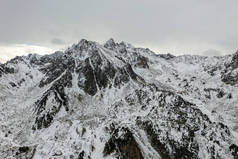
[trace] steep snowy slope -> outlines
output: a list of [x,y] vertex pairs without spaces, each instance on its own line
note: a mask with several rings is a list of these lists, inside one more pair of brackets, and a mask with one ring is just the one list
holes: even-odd
[[79,43],[74,45],[63,52],[57,52],[47,56],[32,55],[17,57],[0,66],[0,158],[22,158],[45,159],[52,158],[87,159],[114,158],[137,159],[144,158],[148,159],[155,158],[169,159],[178,158],[198,158],[205,159],[216,158],[227,159],[238,158],[238,119],[237,115],[238,109],[238,91],[237,87],[238,79],[238,54],[221,57],[192,56],[188,55],[178,57],[168,54],[156,54],[148,49],[136,48],[126,42],[116,43],[112,38],[103,45],[82,39]]

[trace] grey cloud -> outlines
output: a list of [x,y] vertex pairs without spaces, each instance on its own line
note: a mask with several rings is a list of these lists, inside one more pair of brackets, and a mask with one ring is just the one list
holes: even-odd
[[211,1],[203,0],[181,0],[177,1],[171,0],[122,0],[118,1],[114,0],[72,0],[68,1],[62,0],[43,0],[39,1],[25,0],[10,0],[6,1],[0,1],[0,44],[14,44],[19,43],[45,46],[50,47],[58,42],[53,39],[56,37],[66,42],[64,45],[76,42],[83,38],[100,42],[103,42],[112,37],[120,41],[127,41],[135,45],[147,47],[151,46],[158,51],[166,52],[177,53],[177,52],[186,53],[189,51],[201,52],[201,50],[207,50],[210,48],[214,48],[222,52],[231,52],[238,49],[237,43],[238,35],[237,29],[238,27],[238,12],[237,8],[238,4],[238,0],[215,0]]
[[202,51],[202,55],[207,56],[222,56],[223,55],[222,52],[219,51],[214,49],[210,49],[208,50],[207,50],[203,52]]
[[57,45],[62,45],[66,43],[61,39],[57,38],[56,38],[55,38],[51,40],[51,43]]

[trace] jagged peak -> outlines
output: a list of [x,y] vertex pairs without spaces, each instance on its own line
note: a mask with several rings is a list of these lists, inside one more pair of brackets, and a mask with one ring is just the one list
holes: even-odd
[[237,58],[238,56],[238,50],[233,54],[233,58]]
[[109,39],[109,41],[108,39],[104,45],[104,47],[108,48],[109,49],[114,49],[119,47],[122,48],[133,48],[135,47],[131,44],[124,41],[119,42],[121,43],[116,43],[114,39],[112,38]]
[[167,60],[171,59],[175,57],[176,57],[176,56],[170,53],[166,53],[168,54],[159,54],[158,56]]
[[74,44],[65,51],[66,54],[70,55],[75,54],[82,53],[83,50],[87,51],[89,50],[93,50],[97,48],[98,46],[99,48],[99,44],[93,41],[90,41],[85,39],[81,39],[78,43]]
[[109,38],[111,39],[107,40],[105,44],[115,44],[115,40],[113,38]]
[[121,44],[120,45],[125,47],[128,48],[133,48],[135,47],[131,44],[124,41],[123,41],[119,43]]
[[78,46],[79,46],[83,48],[88,48],[88,47],[97,45],[97,43],[93,41],[90,41],[86,39],[81,39],[79,43],[75,45]]
[[113,38],[109,38],[111,39],[107,40],[105,44],[104,43],[104,47],[108,48],[112,48],[112,49],[116,47],[117,44],[115,42]]
[[87,43],[88,41],[89,40],[82,38],[84,39],[81,39],[79,43]]
[[238,51],[236,51],[232,56],[231,61],[231,65],[233,68],[237,68],[238,62]]

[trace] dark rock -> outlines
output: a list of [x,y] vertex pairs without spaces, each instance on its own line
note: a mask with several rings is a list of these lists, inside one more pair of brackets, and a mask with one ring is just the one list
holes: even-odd
[[225,94],[226,93],[222,90],[219,90],[217,96],[218,98],[222,98]]
[[[36,114],[35,125],[33,126],[33,130],[37,129],[46,128],[50,126],[50,125],[53,121],[54,117],[60,110],[62,106],[64,106],[66,111],[68,111],[68,100],[64,90],[65,87],[72,84],[68,82],[72,80],[71,79],[72,77],[66,73],[62,78],[55,82],[53,86],[46,92],[44,94],[41,99],[38,100],[35,104],[35,110]],[[46,111],[45,112],[45,107],[48,99],[50,96],[54,96],[52,97],[56,100],[56,104],[51,106],[51,109],[49,109]],[[65,80],[68,78],[70,78],[70,80]]]
[[[115,129],[111,137],[107,143],[105,145],[104,150],[103,152],[104,156],[110,155],[111,153],[116,152],[116,153],[119,158],[126,159],[142,159],[144,158],[138,145],[138,144],[134,138],[133,135],[129,129],[127,128],[121,127],[123,128],[119,128]],[[118,136],[118,132],[121,131],[122,131],[123,135],[122,136]]]
[[228,93],[227,98],[230,99],[232,98],[232,94],[230,93]]
[[18,84],[20,87],[22,83],[26,81],[25,80],[23,77],[18,83]]
[[73,71],[75,64],[74,60],[70,57],[59,56],[58,58],[58,56],[54,58],[49,58],[45,57],[41,58],[42,62],[44,61],[44,63],[49,63],[48,65],[40,69],[44,74],[46,74],[45,78],[40,81],[39,87],[42,87],[52,82],[62,75],[64,72],[68,72],[68,74]]
[[232,72],[238,68],[238,50],[233,56],[231,62],[225,64],[225,69],[223,73],[222,74],[221,80],[225,83],[230,85],[234,85],[238,83],[238,75],[237,73],[235,74]]
[[148,59],[143,56],[138,56],[135,64],[135,67],[148,68],[149,68],[148,61]]
[[9,83],[12,87],[16,87],[17,85],[13,82],[9,82]]
[[10,156],[10,155],[8,156],[7,154],[14,154],[10,157],[18,159],[32,159],[34,156],[36,150],[36,146],[23,146],[21,147],[12,147],[9,149],[5,151],[6,155],[7,156],[1,156],[1,158],[9,158]]
[[175,57],[177,57],[169,53],[166,54],[162,54],[156,55],[167,60],[171,59]]
[[234,144],[232,144],[229,148],[234,158],[234,159],[238,159],[238,146]]
[[25,152],[29,151],[29,147],[25,146],[23,147],[19,147],[19,152],[21,153],[25,153]]
[[222,98],[226,93],[225,94],[224,90],[218,88],[214,89],[216,88],[204,88],[204,90],[206,94],[205,93],[206,98],[211,99],[211,94],[212,92],[216,92],[217,94],[216,93],[217,98]]
[[115,43],[114,39],[110,38],[104,45],[104,47],[108,49],[113,50],[117,47],[118,44]]
[[[89,58],[85,60],[85,66],[81,67],[79,71],[81,71],[85,77],[86,78],[84,82],[85,83],[81,83],[80,79],[79,82],[79,84],[78,82],[79,87],[83,88],[85,92],[92,96],[96,94],[97,90],[97,83],[96,83],[94,71],[91,65],[90,64],[90,60]],[[79,78],[81,78],[80,75]]]
[[4,72],[8,74],[13,74],[15,72],[14,69],[15,68],[5,67],[4,68]]

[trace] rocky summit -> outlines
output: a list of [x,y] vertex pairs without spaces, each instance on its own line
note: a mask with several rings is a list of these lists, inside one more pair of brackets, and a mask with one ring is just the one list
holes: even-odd
[[125,42],[116,43],[112,38],[103,44],[84,39],[70,47],[63,52],[59,51],[49,55],[42,56],[34,54],[18,57],[0,65],[0,159],[130,159],[238,159],[238,52],[231,55],[215,57],[210,57],[191,55],[176,56],[169,54],[157,54],[147,48],[137,48]]

